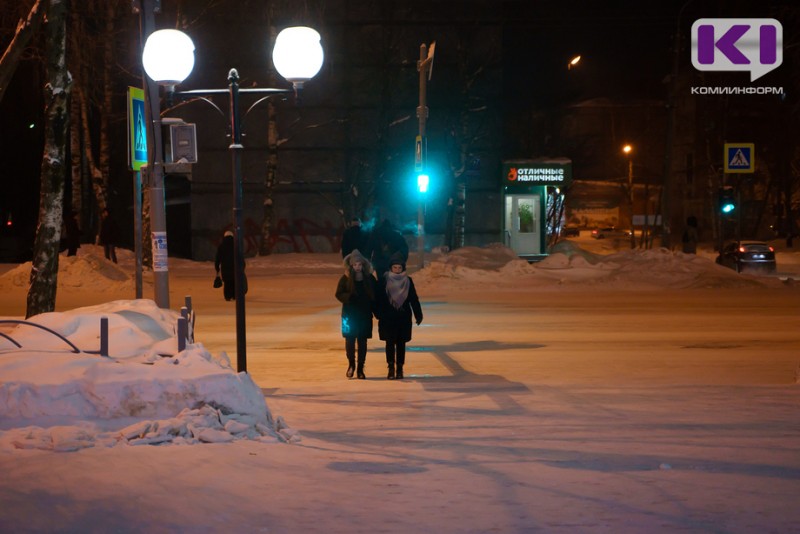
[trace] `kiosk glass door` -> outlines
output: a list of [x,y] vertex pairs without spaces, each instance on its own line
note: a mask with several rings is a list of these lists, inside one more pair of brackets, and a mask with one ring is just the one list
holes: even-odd
[[539,195],[512,195],[505,196],[505,226],[507,245],[518,254],[541,254],[540,228],[541,220],[541,199]]

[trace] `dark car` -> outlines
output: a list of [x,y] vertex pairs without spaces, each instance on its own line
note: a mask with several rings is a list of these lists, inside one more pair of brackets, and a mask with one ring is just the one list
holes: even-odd
[[580,237],[580,230],[578,227],[570,226],[563,226],[561,233],[563,237]]
[[627,230],[622,230],[612,226],[611,227],[597,228],[593,229],[591,233],[592,237],[597,239],[610,238],[617,238],[630,237],[631,232]]
[[761,241],[735,241],[725,244],[715,262],[738,272],[761,272],[772,273],[776,271],[776,260],[774,250],[768,243]]

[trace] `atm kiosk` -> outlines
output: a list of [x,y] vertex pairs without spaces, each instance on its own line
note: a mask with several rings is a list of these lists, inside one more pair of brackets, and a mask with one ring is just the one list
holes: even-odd
[[547,257],[549,247],[560,228],[563,217],[564,195],[572,180],[572,161],[566,158],[538,158],[540,159],[508,160],[503,162],[502,194],[503,198],[503,220],[502,227],[504,244],[516,252],[520,257],[534,261]]

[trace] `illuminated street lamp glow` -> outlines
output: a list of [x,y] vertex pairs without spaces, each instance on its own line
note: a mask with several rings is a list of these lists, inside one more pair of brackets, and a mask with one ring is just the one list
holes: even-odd
[[623,146],[622,151],[627,155],[628,155],[632,152],[633,148],[630,144],[627,144]]
[[570,69],[575,66],[579,63],[581,59],[581,55],[576,55],[578,56],[573,57],[568,64],[568,69]]
[[301,88],[304,82],[309,80],[315,76],[321,68],[324,56],[319,33],[310,27],[297,26],[284,29],[277,36],[272,55],[274,65],[279,74],[297,88]]
[[189,76],[193,69],[194,63],[194,44],[189,36],[178,30],[159,30],[152,33],[148,38],[145,44],[142,58],[145,71],[149,77],[160,85],[173,86],[179,84]]

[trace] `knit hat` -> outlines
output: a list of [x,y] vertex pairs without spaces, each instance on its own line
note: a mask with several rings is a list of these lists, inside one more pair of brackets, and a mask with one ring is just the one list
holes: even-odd
[[406,268],[406,261],[403,255],[399,252],[394,252],[390,257],[389,262],[389,266],[396,265],[401,265],[404,271]]

